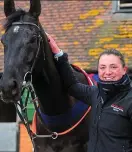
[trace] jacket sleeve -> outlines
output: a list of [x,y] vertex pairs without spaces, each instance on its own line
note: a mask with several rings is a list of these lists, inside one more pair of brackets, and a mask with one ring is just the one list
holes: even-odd
[[130,119],[131,124],[132,122],[132,104],[130,104],[127,112]]
[[90,98],[92,94],[93,90],[94,92],[94,87],[83,84],[79,82],[77,78],[74,74],[73,70],[68,61],[68,56],[65,52],[63,55],[59,57],[55,60],[57,68],[61,77],[65,87],[68,91],[69,94],[74,97],[77,98],[77,99],[82,101],[87,104],[91,105]]

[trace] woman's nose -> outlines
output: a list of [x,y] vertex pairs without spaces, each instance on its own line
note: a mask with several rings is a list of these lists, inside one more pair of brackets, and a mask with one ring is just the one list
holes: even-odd
[[105,73],[105,74],[110,75],[111,73],[111,72],[110,68],[106,68]]

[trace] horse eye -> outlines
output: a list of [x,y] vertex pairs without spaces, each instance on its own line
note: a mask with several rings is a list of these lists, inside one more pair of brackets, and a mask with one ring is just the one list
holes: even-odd
[[2,35],[1,40],[2,45],[4,42],[4,35]]
[[3,39],[1,39],[1,42],[5,49],[7,47]]
[[37,39],[35,35],[34,37],[31,38],[30,43],[34,43],[36,40]]

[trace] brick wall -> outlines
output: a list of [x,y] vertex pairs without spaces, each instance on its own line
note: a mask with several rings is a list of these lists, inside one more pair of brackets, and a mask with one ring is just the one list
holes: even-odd
[[[120,50],[124,54],[126,58],[126,62],[131,69],[132,65],[131,66],[132,59],[132,45],[131,41],[132,35],[132,20],[113,20],[112,7],[112,1],[41,1],[42,6],[42,10],[40,18],[40,21],[46,32],[52,35],[62,50],[65,50],[69,55],[70,62],[75,64],[86,70],[96,70],[96,66],[97,60],[99,53],[108,48],[115,48]],[[26,1],[16,1],[16,6],[21,7],[27,10],[29,9],[29,3]],[[3,49],[1,44],[0,47],[0,70],[4,69],[3,68]],[[3,19],[4,16],[3,11],[3,2],[0,2],[0,19]],[[0,30],[0,35],[4,32],[1,25]]]

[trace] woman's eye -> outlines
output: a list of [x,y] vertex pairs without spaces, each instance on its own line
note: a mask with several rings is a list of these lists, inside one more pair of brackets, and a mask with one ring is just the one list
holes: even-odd
[[113,67],[113,69],[116,69],[118,67]]
[[105,67],[100,67],[101,70],[105,69]]
[[117,67],[116,66],[112,66],[111,68],[116,69]]

